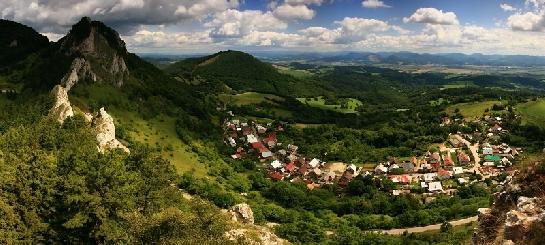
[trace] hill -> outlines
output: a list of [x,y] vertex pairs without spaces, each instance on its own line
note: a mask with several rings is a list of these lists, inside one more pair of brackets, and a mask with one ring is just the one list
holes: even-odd
[[244,52],[228,50],[219,52],[209,56],[194,58],[189,58],[172,64],[164,69],[169,75],[187,80],[202,79],[217,84],[225,85],[234,90],[241,91],[248,91],[277,94],[282,95],[292,95],[304,93],[324,91],[317,84],[305,79],[299,79],[292,76],[280,73],[275,67],[256,58]]

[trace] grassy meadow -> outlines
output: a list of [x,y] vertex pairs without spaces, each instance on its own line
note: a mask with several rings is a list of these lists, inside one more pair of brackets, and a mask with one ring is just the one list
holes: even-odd
[[464,118],[474,118],[481,117],[485,112],[488,108],[490,110],[493,105],[503,103],[500,101],[495,100],[493,101],[475,102],[463,103],[455,104],[448,107],[447,106],[446,112],[449,114],[454,114],[455,110],[458,109],[460,110],[460,114],[464,116]]
[[538,99],[540,100],[526,102],[526,103],[519,104],[516,108],[518,111],[522,116],[523,123],[532,123],[538,125],[542,127],[545,127],[545,99]]
[[[325,98],[321,97],[309,98],[297,98],[301,103],[306,104],[310,106],[328,110],[332,110],[344,113],[357,113],[357,108],[363,104],[362,102],[356,99],[352,98],[344,98],[337,101],[338,104],[326,104]],[[346,107],[343,108],[341,104],[345,103]]]

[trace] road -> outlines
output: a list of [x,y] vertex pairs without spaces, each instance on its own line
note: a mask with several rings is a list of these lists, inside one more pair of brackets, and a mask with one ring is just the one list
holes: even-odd
[[[381,232],[390,235],[401,235],[406,231],[409,233],[418,233],[430,231],[440,230],[441,224],[433,224],[435,225],[431,225],[420,227],[415,227],[399,229],[383,230],[379,232]],[[472,222],[474,222],[478,220],[478,216],[474,216],[467,218],[453,221],[449,222],[451,225],[456,226],[468,224]]]

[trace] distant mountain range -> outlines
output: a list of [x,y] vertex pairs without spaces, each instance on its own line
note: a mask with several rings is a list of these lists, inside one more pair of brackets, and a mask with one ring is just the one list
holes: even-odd
[[435,54],[404,52],[344,52],[322,53],[288,53],[258,52],[253,54],[260,58],[264,59],[280,61],[285,60],[291,61],[296,60],[304,60],[317,63],[324,62],[330,63],[333,62],[348,62],[364,64],[393,64],[416,65],[446,65],[453,66],[466,65],[489,66],[545,66],[545,56],[515,55],[496,55],[474,54],[451,53]]

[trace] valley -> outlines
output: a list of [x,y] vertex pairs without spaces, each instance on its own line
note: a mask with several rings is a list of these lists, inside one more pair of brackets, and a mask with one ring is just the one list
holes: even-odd
[[[31,28],[12,21],[1,21],[0,31],[26,33],[23,40],[35,40],[26,48],[11,45],[14,40],[0,39],[12,62],[0,61],[0,218],[0,243],[8,243],[248,244],[467,244],[480,223],[497,191],[509,188],[521,170],[540,171],[543,166],[545,100],[543,79],[535,74],[501,68],[504,64],[492,58],[481,58],[491,69],[462,67],[458,55],[376,54],[358,54],[318,57],[310,55],[258,58],[248,53],[231,50],[198,56],[171,58],[158,55],[145,59],[128,51],[119,34],[104,23],[85,17],[73,25],[67,35],[53,43]],[[452,65],[457,67],[439,67],[426,65],[431,58],[440,66]],[[394,65],[400,62],[412,62],[411,68]]]

